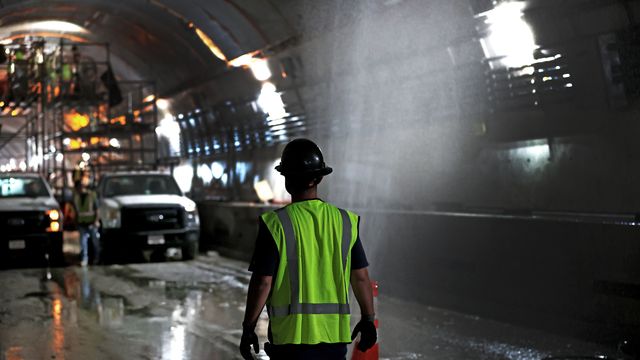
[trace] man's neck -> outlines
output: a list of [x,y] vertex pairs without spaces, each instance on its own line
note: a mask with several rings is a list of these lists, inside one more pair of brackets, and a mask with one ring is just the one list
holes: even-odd
[[292,202],[298,202],[308,200],[316,199],[318,198],[317,191],[317,187],[315,186],[301,193],[296,194],[292,194]]

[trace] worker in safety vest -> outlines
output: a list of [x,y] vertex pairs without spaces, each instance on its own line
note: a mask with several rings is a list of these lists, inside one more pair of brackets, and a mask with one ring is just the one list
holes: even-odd
[[76,221],[80,235],[81,255],[81,265],[86,266],[89,261],[89,240],[90,238],[94,251],[93,264],[97,264],[100,258],[100,254],[98,210],[98,205],[96,193],[83,184],[82,179],[77,179],[74,184],[73,202],[76,213]]
[[[276,168],[285,178],[285,187],[292,197],[292,203],[278,210],[264,213],[259,220],[259,230],[253,257],[249,270],[253,272],[249,285],[240,351],[244,359],[252,359],[250,347],[259,353],[259,346],[255,328],[260,314],[265,304],[270,318],[267,342],[264,347],[271,359],[345,359],[348,345],[360,333],[359,348],[364,352],[377,342],[377,333],[374,322],[373,296],[367,269],[368,263],[359,236],[359,216],[352,212],[338,208],[317,198],[317,187],[323,177],[331,173],[332,169],[325,165],[321,151],[313,141],[305,139],[296,139],[287,144],[282,154],[281,162]],[[361,319],[350,335],[350,317],[349,288],[350,284],[361,309]]]

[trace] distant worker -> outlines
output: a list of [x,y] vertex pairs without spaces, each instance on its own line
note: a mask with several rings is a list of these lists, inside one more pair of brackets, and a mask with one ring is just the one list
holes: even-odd
[[[259,220],[259,229],[252,261],[249,270],[253,272],[249,285],[240,351],[244,359],[252,359],[250,347],[259,352],[258,338],[254,330],[265,303],[270,318],[267,342],[264,347],[271,359],[345,359],[348,345],[360,333],[359,348],[364,352],[377,342],[377,333],[374,322],[373,296],[367,268],[368,264],[359,236],[359,216],[349,211],[338,208],[317,198],[317,187],[322,178],[333,171],[325,165],[321,151],[313,141],[305,139],[296,139],[287,144],[282,154],[281,162],[276,168],[285,178],[285,187],[292,197],[292,203],[278,210],[264,213]],[[350,283],[358,302],[362,316],[350,337],[349,287]]]
[[100,249],[98,211],[98,202],[96,193],[83,184],[82,178],[75,180],[74,186],[73,202],[76,212],[76,221],[80,235],[81,255],[81,265],[86,266],[89,262],[89,238],[93,247],[93,264],[97,264],[100,260]]

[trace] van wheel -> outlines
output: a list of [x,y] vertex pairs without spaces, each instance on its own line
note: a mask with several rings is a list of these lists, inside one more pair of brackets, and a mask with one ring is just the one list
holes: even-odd
[[184,242],[186,243],[182,246],[182,260],[192,260],[197,256],[198,252],[198,242],[197,240],[193,241],[188,240]]

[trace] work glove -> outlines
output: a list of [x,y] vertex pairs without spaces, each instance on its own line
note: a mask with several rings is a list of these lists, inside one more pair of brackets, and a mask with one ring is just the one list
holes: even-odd
[[255,326],[243,326],[243,331],[239,348],[241,354],[244,360],[253,360],[254,358],[251,354],[251,345],[253,345],[254,350],[257,355],[260,350],[259,345],[259,341],[257,336],[255,332]]
[[377,341],[377,330],[374,323],[374,316],[363,316],[354,329],[351,336],[352,342],[357,336],[360,332],[360,340],[357,346],[358,350],[365,352],[369,349],[374,346]]

